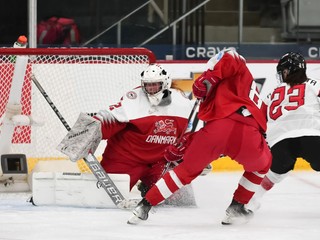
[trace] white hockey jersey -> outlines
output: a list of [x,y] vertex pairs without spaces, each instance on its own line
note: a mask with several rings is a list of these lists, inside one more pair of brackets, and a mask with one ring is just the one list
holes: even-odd
[[267,136],[267,140],[270,147],[282,140],[288,138],[292,138],[304,136],[320,136],[320,103],[319,99],[320,85],[319,81],[309,79],[307,82],[291,87],[287,84],[283,83],[276,88],[271,95],[271,100],[268,104],[268,109]]
[[189,115],[193,107],[194,102],[185,97],[183,93],[175,89],[170,89],[172,102],[168,105],[164,106],[152,106],[142,88],[140,87],[126,93],[119,103],[110,106],[108,110],[101,110],[96,117],[102,121],[102,134],[103,138],[108,140],[104,154],[104,158],[113,159],[111,158],[121,159],[125,159],[129,161],[148,162],[152,163],[163,160],[164,149],[175,142],[177,138],[182,134],[187,124]]

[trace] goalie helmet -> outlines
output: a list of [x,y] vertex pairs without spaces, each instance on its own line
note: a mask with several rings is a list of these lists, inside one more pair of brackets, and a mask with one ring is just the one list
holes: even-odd
[[288,76],[302,69],[303,70],[305,71],[306,69],[306,63],[304,58],[301,54],[292,52],[288,52],[280,58],[280,59],[277,66],[277,72],[280,78],[281,82],[283,82],[285,78],[284,73],[285,70],[286,76]]
[[171,87],[171,78],[169,75],[160,65],[156,64],[150,64],[141,74],[141,85],[143,90],[146,94],[149,100],[152,105],[159,105],[159,104],[164,96],[166,91]]

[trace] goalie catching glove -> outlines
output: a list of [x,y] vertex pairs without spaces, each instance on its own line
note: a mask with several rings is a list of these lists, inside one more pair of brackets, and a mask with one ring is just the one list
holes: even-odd
[[182,160],[184,154],[188,145],[190,144],[193,134],[194,133],[190,132],[184,134],[180,141],[172,145],[168,146],[165,150],[164,155],[165,159],[169,162],[175,162],[181,160]]
[[80,113],[80,114],[75,124],[72,128],[57,147],[57,151],[58,150],[63,153],[69,157],[71,161],[75,162],[88,156],[89,153],[94,153],[98,146],[102,138],[101,129],[101,122],[98,120],[91,117],[84,113]]

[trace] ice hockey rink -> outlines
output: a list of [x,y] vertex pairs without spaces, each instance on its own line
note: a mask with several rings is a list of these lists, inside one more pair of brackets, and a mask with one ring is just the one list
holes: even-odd
[[262,240],[266,239],[270,240],[315,240],[320,238],[320,174],[313,171],[294,171],[282,182],[277,185],[265,195],[260,210],[256,212],[255,216],[248,224],[233,226],[223,226],[220,222],[229,203],[242,172],[215,172],[199,177],[192,183],[198,207],[159,207],[155,208],[155,213],[150,214],[148,221],[138,225],[127,225],[127,221],[132,211],[116,209],[104,209],[46,206],[34,206],[26,201],[30,193],[0,193],[0,209],[1,213],[0,222],[0,240],[49,240],[53,239],[78,240],[132,240],[150,240],[154,239],[179,240],[211,239],[216,240]]

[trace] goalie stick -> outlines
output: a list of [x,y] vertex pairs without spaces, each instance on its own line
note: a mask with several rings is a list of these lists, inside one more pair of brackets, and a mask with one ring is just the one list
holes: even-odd
[[[115,205],[119,208],[123,209],[127,208],[127,200],[123,196],[115,184],[110,177],[105,171],[102,167],[100,163],[93,154],[89,153],[87,157],[84,158],[84,161],[89,168],[97,179],[100,186],[104,189]],[[46,100],[59,119],[67,130],[70,132],[71,128],[61,114],[57,108],[51,100],[48,95],[39,82],[36,78],[34,74],[30,77],[40,92]]]

